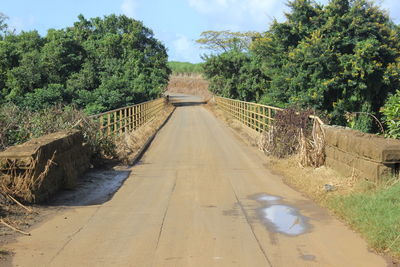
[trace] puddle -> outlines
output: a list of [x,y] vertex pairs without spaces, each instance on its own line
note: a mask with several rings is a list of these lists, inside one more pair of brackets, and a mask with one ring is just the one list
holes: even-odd
[[271,225],[276,232],[278,232],[289,235],[299,235],[304,233],[307,229],[305,220],[298,212],[295,208],[285,205],[271,205],[271,206],[260,209],[260,214],[262,218],[267,224]]
[[256,201],[262,205],[257,211],[260,220],[266,225],[269,230],[292,236],[300,235],[304,233],[308,230],[309,226],[306,217],[302,216],[296,208],[280,203],[282,198],[278,196],[270,195],[263,193],[251,196],[250,198]]

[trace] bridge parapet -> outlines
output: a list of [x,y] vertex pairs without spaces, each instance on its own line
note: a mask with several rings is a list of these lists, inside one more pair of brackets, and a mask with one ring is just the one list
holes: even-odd
[[46,200],[57,191],[62,188],[73,188],[77,182],[78,177],[85,172],[90,166],[90,159],[91,155],[89,147],[83,144],[83,137],[81,132],[77,130],[70,130],[46,135],[41,137],[32,139],[25,143],[11,147],[0,153],[0,184],[2,192],[7,193],[25,202],[40,202]]
[[[382,137],[376,135],[363,133],[358,131],[343,127],[337,126],[330,126],[323,123],[319,117],[315,116],[309,116],[314,123],[314,130],[317,124],[322,131],[322,141],[324,148],[324,153],[325,165],[333,169],[346,176],[355,176],[373,181],[377,181],[390,175],[399,175],[400,163],[400,140]],[[273,124],[275,114],[283,109],[280,108],[215,96],[215,101],[222,110],[246,126],[258,132],[262,132],[268,130]]]
[[329,126],[325,125],[323,128],[325,133],[325,150],[326,158],[325,165],[336,170],[342,174],[348,176],[355,176],[373,181],[377,181],[393,174],[398,174],[400,163],[400,140],[386,138],[372,134],[368,134],[347,128],[336,126]]

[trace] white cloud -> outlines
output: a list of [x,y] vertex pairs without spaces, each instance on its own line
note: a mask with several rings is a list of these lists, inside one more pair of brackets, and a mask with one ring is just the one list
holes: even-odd
[[193,40],[190,40],[187,36],[179,34],[177,34],[175,39],[172,43],[172,52],[171,56],[172,56],[171,60],[185,61],[192,62],[198,62],[199,60],[199,51],[195,44]]
[[240,30],[260,30],[268,28],[268,23],[274,18],[283,19],[283,11],[287,8],[286,1],[278,0],[187,0],[190,7],[191,7],[201,14],[209,17],[209,21],[213,21],[213,25],[209,25],[214,28],[220,28],[225,26],[229,26]]
[[123,1],[120,8],[123,14],[130,17],[134,17],[136,15],[137,3],[136,4],[135,0],[123,0]]

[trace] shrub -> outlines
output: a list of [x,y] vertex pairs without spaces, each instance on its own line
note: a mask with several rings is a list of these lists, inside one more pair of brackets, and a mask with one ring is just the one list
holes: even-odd
[[382,112],[384,116],[384,120],[387,127],[387,135],[388,137],[400,139],[400,90],[397,90],[396,94],[393,95],[388,98],[385,105],[384,106],[381,111]]
[[63,99],[62,97],[62,93],[64,89],[63,85],[57,84],[50,84],[45,88],[39,88],[35,90],[35,91],[31,93],[26,93],[24,101],[25,106],[30,108],[32,110],[39,110],[43,109],[62,103]]
[[59,105],[35,112],[21,108],[12,104],[6,104],[0,107],[0,151],[10,146],[23,143],[30,139],[59,131],[75,128],[81,130],[84,136],[85,142],[89,144],[94,156],[115,156],[115,146],[111,139],[99,136],[98,131],[99,127],[97,123],[91,119],[84,113],[74,107],[68,106],[63,106]]
[[295,108],[289,108],[276,113],[274,123],[270,130],[265,132],[264,134],[270,135],[265,139],[270,141],[264,146],[264,150],[270,154],[280,158],[283,158],[296,153],[300,146],[299,139],[302,134],[309,137],[312,129],[309,120],[309,116],[313,113],[309,110],[299,110]]

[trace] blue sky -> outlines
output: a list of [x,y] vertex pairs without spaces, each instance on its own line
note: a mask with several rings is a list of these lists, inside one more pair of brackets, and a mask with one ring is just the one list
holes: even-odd
[[[8,24],[18,31],[38,30],[44,36],[49,28],[64,28],[73,24],[79,14],[83,14],[87,18],[112,14],[124,14],[138,20],[143,21],[145,25],[153,30],[157,38],[161,40],[168,48],[170,60],[197,62],[201,61],[200,55],[207,52],[199,48],[194,42],[199,36],[202,31],[210,30],[257,31],[265,31],[273,18],[280,20],[284,17],[283,13],[287,8],[285,0],[67,0],[37,0],[33,1],[23,0],[3,0],[0,8],[0,12],[6,14],[9,18]],[[384,9],[388,10],[393,20],[398,24],[400,23],[400,13],[399,0],[378,0]],[[319,0],[320,3],[325,3],[329,0]]]

